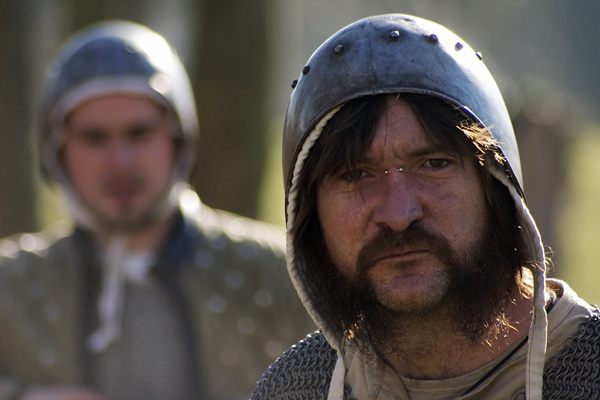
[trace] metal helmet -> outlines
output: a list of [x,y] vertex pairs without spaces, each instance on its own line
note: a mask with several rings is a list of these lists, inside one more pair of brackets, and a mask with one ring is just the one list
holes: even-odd
[[175,51],[162,36],[142,25],[125,21],[112,20],[98,23],[75,34],[61,47],[47,70],[41,100],[37,130],[38,145],[44,173],[63,185],[68,185],[58,155],[64,141],[63,128],[64,120],[73,109],[86,100],[97,96],[120,93],[146,95],[170,109],[176,117],[178,133],[182,142],[179,150],[173,177],[174,182],[186,180],[193,164],[195,140],[199,131],[195,102],[189,78]]
[[522,178],[518,149],[511,122],[506,107],[496,83],[481,59],[481,55],[472,50],[463,40],[443,26],[431,21],[408,15],[390,14],[365,18],[345,27],[333,35],[314,52],[303,69],[299,79],[291,85],[294,89],[288,107],[284,126],[283,147],[283,171],[287,199],[292,182],[292,177],[299,153],[307,137],[323,117],[339,106],[352,99],[368,95],[388,93],[420,93],[438,97],[461,109],[468,115],[488,128],[495,139],[499,141],[501,149],[512,169],[511,179],[517,190],[522,196]]

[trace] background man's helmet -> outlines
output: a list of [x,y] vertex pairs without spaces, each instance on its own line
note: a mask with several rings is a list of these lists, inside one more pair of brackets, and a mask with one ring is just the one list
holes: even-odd
[[162,36],[142,25],[124,21],[107,21],[96,24],[75,34],[61,47],[47,70],[45,83],[41,96],[41,105],[37,129],[38,145],[44,173],[62,185],[69,185],[57,156],[64,142],[63,124],[67,115],[85,100],[107,94],[133,94],[147,96],[171,110],[177,119],[177,133],[181,141],[173,176],[174,183],[186,180],[193,164],[195,139],[198,134],[198,124],[195,101],[187,73],[175,51]]
[[500,143],[501,149],[512,169],[509,173],[517,191],[522,194],[522,176],[518,150],[511,122],[504,102],[496,84],[479,55],[457,36],[446,28],[431,21],[407,15],[391,14],[362,19],[340,30],[319,47],[309,59],[298,80],[293,83],[294,90],[287,109],[283,140],[283,172],[287,198],[292,182],[294,167],[305,140],[323,118],[334,109],[352,99],[368,95],[388,93],[419,93],[438,97],[459,108],[472,119],[483,124]]

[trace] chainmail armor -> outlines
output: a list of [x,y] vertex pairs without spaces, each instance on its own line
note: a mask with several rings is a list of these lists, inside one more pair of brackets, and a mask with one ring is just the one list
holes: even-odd
[[[321,332],[317,331],[311,334],[282,354],[267,370],[263,375],[251,397],[252,400],[299,400],[303,399],[318,400],[326,400],[332,376],[337,359],[336,351],[330,346]],[[345,384],[343,400],[350,400],[351,387]]]
[[[283,353],[281,357],[272,364],[262,377],[252,395],[251,400],[298,400],[307,399],[326,400],[331,379],[337,358],[336,352],[330,346],[323,335],[318,330]],[[600,310],[596,309],[586,322],[582,323],[579,328],[579,333],[564,340],[564,349],[547,360],[545,369],[543,398],[547,400],[585,400],[600,399]],[[350,400],[351,387],[346,383],[343,400]]]
[[579,326],[579,333],[573,336],[567,337],[564,342],[565,348],[559,353],[549,359],[546,364],[546,370],[544,376],[544,388],[543,397],[548,400],[555,399],[565,400],[586,399],[600,399],[600,312],[597,307],[587,321]]
[[124,304],[123,327],[121,338],[106,351],[93,358],[93,374],[94,386],[109,400],[147,400],[158,399],[183,400],[199,398],[194,383],[197,379],[195,370],[192,365],[192,355],[185,339],[185,328],[182,314],[177,311],[177,305],[163,288],[155,284],[145,283],[127,283],[126,300]]

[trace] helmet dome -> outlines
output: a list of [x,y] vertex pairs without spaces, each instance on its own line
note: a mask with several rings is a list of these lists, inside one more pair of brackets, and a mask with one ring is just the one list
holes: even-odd
[[303,69],[298,80],[293,83],[294,88],[287,110],[283,135],[283,172],[287,198],[292,182],[293,171],[300,151],[307,137],[328,113],[352,99],[368,95],[390,93],[419,93],[438,97],[460,109],[471,118],[489,129],[493,137],[498,141],[511,169],[511,180],[518,192],[522,194],[522,179],[518,148],[509,115],[497,85],[481,58],[469,45],[448,29],[434,22],[413,16],[398,14],[389,14],[365,18],[345,27],[333,35],[314,52]]

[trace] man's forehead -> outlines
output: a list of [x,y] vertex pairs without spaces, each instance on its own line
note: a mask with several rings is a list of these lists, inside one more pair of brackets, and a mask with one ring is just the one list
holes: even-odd
[[82,102],[72,109],[65,119],[65,122],[76,121],[93,121],[100,122],[114,120],[122,120],[146,118],[150,119],[162,117],[165,113],[165,108],[146,96],[136,95],[105,95],[93,97]]
[[400,99],[388,97],[386,110],[381,116],[377,122],[373,133],[371,142],[360,158],[367,162],[376,162],[381,161],[392,154],[399,158],[412,157],[416,157],[443,151],[442,145],[434,141],[432,136],[420,122],[409,103]]
[[148,95],[136,93],[122,92],[108,92],[84,97],[73,105],[69,113],[71,113],[87,105],[92,104],[118,102],[124,102],[141,104],[144,103],[157,108],[164,108],[164,106]]
[[382,162],[386,159],[386,155],[388,156],[392,154],[399,159],[416,158],[438,153],[447,153],[449,149],[445,149],[437,145],[430,141],[418,144],[409,144],[402,146],[395,146],[390,143],[387,144],[382,147],[375,149],[371,148],[366,151],[360,159],[361,162],[372,163],[377,163]]

